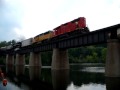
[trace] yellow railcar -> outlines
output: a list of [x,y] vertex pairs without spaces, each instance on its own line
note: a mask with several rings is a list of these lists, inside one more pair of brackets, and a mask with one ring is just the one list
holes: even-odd
[[33,43],[41,42],[41,41],[52,38],[53,36],[53,31],[48,31],[44,33],[36,36],[37,37],[34,37]]
[[39,35],[35,36],[33,39],[33,43],[40,41],[39,40]]
[[38,35],[33,38],[33,43],[35,43],[39,42],[39,36],[43,35],[41,34]]
[[53,36],[53,31],[49,31],[45,33],[44,34],[41,38],[40,36],[39,38],[41,41],[52,38]]

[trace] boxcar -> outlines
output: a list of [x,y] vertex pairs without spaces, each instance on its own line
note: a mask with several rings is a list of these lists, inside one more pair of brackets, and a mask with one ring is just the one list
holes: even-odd
[[23,47],[31,45],[33,41],[33,38],[28,38],[30,39],[23,40],[21,43],[21,47]]

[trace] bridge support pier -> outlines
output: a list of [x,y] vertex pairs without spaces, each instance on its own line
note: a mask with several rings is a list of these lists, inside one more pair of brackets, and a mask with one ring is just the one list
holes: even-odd
[[23,55],[19,54],[16,54],[16,60],[15,65],[25,65],[25,55],[21,54]]
[[69,69],[69,63],[68,56],[68,52],[65,48],[65,50],[54,48],[53,50],[52,63],[52,69],[60,70],[63,69]]
[[14,55],[11,55],[7,54],[6,57],[6,65],[14,65]]
[[30,54],[29,65],[32,66],[40,66],[41,67],[42,66],[41,59],[41,55],[42,54],[38,53],[31,52]]
[[120,43],[119,45],[119,40],[117,39],[110,39],[109,41],[108,39],[107,51],[106,64],[105,71],[105,75],[108,77],[120,77],[120,51],[119,47]]

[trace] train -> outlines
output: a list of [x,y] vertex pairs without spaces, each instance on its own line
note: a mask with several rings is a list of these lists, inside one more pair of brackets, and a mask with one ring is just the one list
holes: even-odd
[[59,26],[55,28],[51,31],[48,31],[44,33],[38,35],[33,38],[33,43],[36,43],[44,41],[42,40],[50,39],[54,37],[55,37],[68,33],[72,32],[79,31],[82,33],[80,34],[89,32],[89,30],[86,25],[86,18],[84,17],[80,17],[64,24],[62,24]]
[[5,49],[3,50],[8,49],[17,48],[17,49],[14,50],[18,50],[18,48],[19,48],[28,46],[33,44],[40,43],[41,43],[46,40],[51,40],[49,39],[55,38],[62,35],[66,35],[69,36],[66,34],[72,33],[73,36],[73,32],[78,32],[78,30],[80,34],[81,32],[81,34],[89,32],[89,30],[87,26],[86,25],[86,18],[84,17],[80,17],[78,18],[73,20],[66,23],[62,24],[61,25],[57,27],[52,30],[50,30],[44,33],[38,35],[32,38],[27,39],[17,43],[11,47],[11,45],[4,47],[0,48],[3,49]]

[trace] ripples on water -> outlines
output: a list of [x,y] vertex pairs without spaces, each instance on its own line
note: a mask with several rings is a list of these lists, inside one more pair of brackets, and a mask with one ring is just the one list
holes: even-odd
[[119,78],[115,79],[111,78],[105,78],[104,71],[105,73],[105,71],[104,67],[99,66],[99,67],[94,66],[90,67],[84,66],[86,67],[79,65],[71,65],[71,69],[69,70],[64,70],[54,71],[50,69],[50,66],[43,66],[42,68],[38,67],[20,66],[13,67],[15,66],[5,67],[1,67],[3,72],[4,72],[6,79],[7,77],[8,82],[7,86],[3,86],[1,81],[0,84],[0,90],[119,90],[118,87],[120,83],[120,79]]

